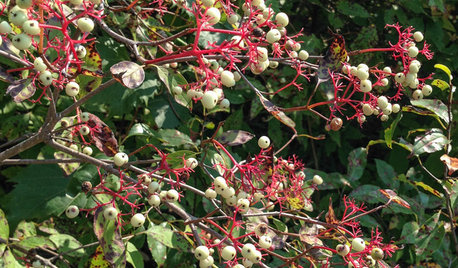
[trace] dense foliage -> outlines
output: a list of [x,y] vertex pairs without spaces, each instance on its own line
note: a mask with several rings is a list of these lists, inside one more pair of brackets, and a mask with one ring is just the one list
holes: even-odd
[[149,267],[258,267],[358,267],[457,266],[456,215],[458,211],[456,172],[458,161],[454,142],[457,138],[454,75],[458,69],[456,35],[457,18],[456,1],[428,0],[376,1],[336,1],[124,0],[1,0],[0,5],[0,159],[0,266],[9,267]]

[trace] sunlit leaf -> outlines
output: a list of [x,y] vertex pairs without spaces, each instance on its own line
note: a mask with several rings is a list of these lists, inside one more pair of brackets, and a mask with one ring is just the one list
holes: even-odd
[[[5,213],[0,208],[0,239],[3,239],[4,241],[8,241],[9,233],[9,227],[7,219]],[[4,251],[6,247],[6,244],[2,243],[0,245],[0,256],[3,255]]]
[[94,142],[97,148],[103,152],[108,156],[114,156],[118,151],[118,144],[116,139],[113,133],[109,127],[98,117],[94,115],[89,113],[89,119],[87,122],[88,125],[92,130],[90,134],[91,138]]
[[75,238],[72,236],[65,234],[56,234],[54,235],[50,235],[49,238],[56,246],[57,249],[59,253],[64,253],[64,252],[70,256],[77,257],[81,257],[85,255],[86,254],[84,248],[82,248],[82,244]]
[[431,153],[442,150],[446,144],[450,142],[447,137],[443,135],[441,129],[432,129],[428,131],[423,135],[415,137],[415,140],[413,149],[412,154],[419,155],[423,153]]
[[241,145],[251,140],[255,135],[254,135],[249,132],[241,130],[230,130],[223,132],[217,139],[221,144],[230,146],[234,146]]
[[174,248],[183,251],[187,251],[192,249],[192,247],[188,241],[180,234],[168,228],[162,226],[156,225],[150,225],[150,227],[145,231],[147,235],[153,238],[169,248]]
[[121,83],[129,89],[133,89],[139,87],[143,82],[145,78],[145,73],[142,66],[141,66],[136,63],[128,61],[122,61],[112,66],[110,69],[114,79]]
[[110,263],[105,259],[105,255],[104,255],[102,247],[99,245],[91,258],[90,264],[90,268],[106,268],[110,267]]
[[7,94],[8,94],[12,97],[15,102],[21,102],[33,96],[36,90],[36,86],[32,83],[32,79],[21,79],[23,80],[18,80],[13,83],[7,88],[6,93]]
[[442,91],[447,89],[449,88],[449,84],[446,82],[440,79],[436,79],[430,84],[437,87],[442,90]]
[[410,207],[409,203],[408,203],[400,197],[394,191],[390,189],[380,189],[379,191],[386,197],[390,200],[406,208],[410,209]]
[[[59,167],[62,168],[66,175],[69,175],[78,169],[80,165],[80,163],[76,162],[72,163],[58,163]],[[63,152],[55,152],[54,154],[54,158],[57,159],[63,160],[67,159],[71,159],[74,158],[70,155]]]
[[143,257],[139,250],[137,249],[135,245],[130,242],[128,242],[127,245],[127,252],[126,256],[127,262],[131,264],[133,267],[138,268],[143,268],[144,266],[144,262]]
[[444,129],[446,129],[446,127],[440,118],[437,114],[428,110],[424,110],[410,105],[405,105],[404,107],[403,105],[402,111],[407,112],[409,112],[424,116],[430,116],[435,118]]
[[398,113],[397,117],[396,118],[387,129],[384,130],[384,135],[387,146],[391,149],[392,149],[392,139],[397,125],[401,119],[402,117],[402,113]]
[[441,101],[437,99],[422,99],[420,100],[411,100],[412,105],[426,109],[432,112],[441,118],[447,124],[449,124],[449,120],[448,109],[446,105]]
[[448,75],[449,79],[450,82],[452,78],[451,76],[451,72],[450,69],[446,66],[442,64],[436,64],[433,66],[437,69],[439,69],[443,71]]
[[454,173],[454,172],[458,170],[458,158],[451,157],[446,154],[445,154],[441,156],[440,159],[446,165],[448,169],[448,175],[450,175]]

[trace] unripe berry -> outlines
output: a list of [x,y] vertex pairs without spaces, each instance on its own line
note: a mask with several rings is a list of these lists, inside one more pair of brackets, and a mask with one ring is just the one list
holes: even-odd
[[286,27],[289,23],[289,18],[287,14],[282,12],[281,12],[279,13],[275,16],[275,17],[277,24],[281,25],[282,27]]
[[412,58],[417,56],[419,52],[418,48],[415,46],[411,46],[410,48],[409,46],[408,53],[409,57],[413,57]]
[[261,236],[259,239],[259,245],[261,248],[268,249],[272,246],[272,239],[270,237],[266,236]]
[[80,134],[84,136],[89,134],[90,132],[90,128],[87,126],[82,126],[79,130]]
[[30,35],[36,35],[40,34],[40,28],[38,22],[39,21],[33,20],[28,20],[24,22],[22,26],[25,33],[26,33]]
[[385,114],[384,114],[380,116],[380,120],[383,121],[383,122],[388,120],[389,118],[389,116]]
[[224,260],[229,261],[227,260],[232,260],[236,255],[236,249],[232,246],[225,246],[221,252],[221,256]]
[[89,156],[92,155],[93,151],[93,149],[91,147],[87,146],[83,148],[82,153]]
[[12,28],[10,24],[6,21],[2,21],[0,24],[0,34],[8,34],[12,32]]
[[338,117],[334,117],[331,121],[330,126],[331,130],[336,131],[340,130],[343,124],[343,123],[342,119]]
[[87,51],[85,47],[81,45],[75,45],[75,50],[78,58],[81,59],[85,57],[87,53]]
[[371,257],[375,260],[379,260],[383,259],[384,255],[384,254],[383,250],[377,247],[376,247],[372,249],[371,253]]
[[256,250],[255,250],[253,254],[247,258],[252,262],[255,263],[255,264],[260,262],[262,259],[262,255],[260,251]]
[[208,257],[210,253],[209,254],[209,249],[205,246],[199,246],[195,249],[194,254],[194,256],[199,260],[204,260]]
[[179,193],[176,190],[172,189],[167,191],[167,199],[173,202],[174,202],[178,201],[179,197]]
[[78,18],[77,23],[78,27],[83,33],[87,33],[91,32],[94,28],[94,22],[89,18],[84,17],[79,19]]
[[15,47],[20,50],[25,50],[27,49],[31,46],[32,42],[31,37],[24,33],[22,33],[17,35],[12,38],[12,42]]
[[113,158],[114,164],[119,167],[124,165],[125,164],[129,161],[128,155],[127,154],[122,152],[117,152]]
[[346,256],[350,251],[350,249],[348,245],[340,244],[339,243],[336,247],[337,254],[341,256]]
[[394,113],[398,113],[400,110],[400,105],[396,103],[397,104],[393,104],[392,107],[392,112]]
[[131,217],[131,219],[130,222],[132,226],[137,228],[143,225],[145,221],[145,218],[143,214],[139,213],[138,213]]
[[78,145],[74,144],[72,144],[68,147],[71,149],[75,151],[79,151],[79,149]]
[[418,90],[415,90],[412,94],[412,98],[415,100],[419,100],[423,98],[423,95],[422,90],[416,89]]
[[219,22],[221,18],[221,14],[218,8],[214,7],[212,7],[207,10],[206,15],[209,19],[208,22],[210,24],[215,24]]
[[281,32],[276,29],[271,29],[271,30],[267,32],[266,37],[267,43],[268,41],[271,45],[272,44],[280,40],[281,38]]
[[226,187],[222,192],[221,194],[223,198],[227,198],[226,199],[231,197],[235,195],[235,189],[232,187]]
[[113,220],[117,219],[118,212],[116,208],[112,207],[109,207],[105,209],[103,214],[106,220]]
[[419,72],[419,67],[420,69],[419,65],[413,62],[409,65],[409,73],[411,73],[415,74]]
[[270,141],[269,137],[265,136],[261,136],[258,140],[258,146],[262,149],[267,149],[270,145],[271,142]]
[[299,59],[304,61],[308,59],[309,57],[309,53],[305,50],[300,50],[299,55]]
[[312,179],[312,182],[317,185],[321,185],[323,182],[323,181],[322,177],[318,175],[314,175]]
[[218,99],[218,98],[215,92],[211,91],[206,91],[203,96],[201,100],[203,106],[207,109],[211,109],[215,107],[217,103]]
[[238,199],[237,204],[237,205],[242,212],[246,211],[250,206],[250,204],[249,200],[245,198],[240,198],[242,199]]
[[212,268],[214,263],[214,258],[212,256],[208,256],[206,259],[200,260],[199,265],[200,268]]
[[256,247],[252,244],[250,243],[246,243],[242,248],[242,256],[246,258],[248,258],[248,256],[252,256],[252,254],[256,251]]
[[387,66],[383,68],[383,71],[387,73],[388,74],[392,73],[392,71],[390,67]]
[[150,183],[149,183],[148,187],[148,191],[150,194],[154,194],[155,193],[159,190],[160,186],[160,184],[158,182],[154,181]]
[[365,241],[361,238],[354,238],[352,241],[351,246],[352,244],[352,250],[357,251],[355,252],[360,252],[364,250],[366,246],[365,243]]
[[208,188],[205,192],[205,197],[209,199],[214,199],[218,196],[217,195],[216,191],[210,188]]
[[230,106],[230,102],[229,100],[225,98],[226,99],[224,99],[220,102],[219,107],[222,109],[228,109]]
[[400,72],[401,73],[397,73],[395,76],[395,81],[398,83],[403,83],[405,79],[405,77],[404,73]]
[[234,75],[231,71],[225,70],[221,73],[221,74],[220,78],[223,85],[227,87],[231,87],[235,85],[235,80]]
[[85,112],[81,113],[81,114],[80,118],[82,122],[86,122],[89,121],[89,113]]
[[235,206],[237,203],[237,197],[234,195],[233,195],[230,197],[225,199],[226,204],[229,206]]
[[371,91],[372,89],[372,82],[369,80],[361,80],[360,85],[360,91],[366,93]]
[[41,83],[45,86],[47,86],[51,85],[53,80],[52,75],[52,73],[46,70],[42,72],[41,71],[38,78]]
[[158,207],[159,206],[161,202],[161,198],[156,194],[151,195],[148,199],[149,206],[150,205],[154,207]]
[[79,84],[75,82],[72,81],[72,82],[67,83],[66,88],[65,86],[65,91],[68,96],[73,97],[77,95],[78,95],[80,88]]
[[198,161],[194,158],[191,157],[191,158],[186,159],[186,161],[185,166],[192,169],[196,168],[198,164]]
[[366,69],[362,68],[358,68],[357,71],[356,76],[361,80],[365,80],[369,78],[369,73]]
[[377,102],[378,105],[382,110],[387,107],[389,102],[388,101],[387,97],[383,96],[379,96],[381,97],[378,97]]
[[27,11],[25,9],[21,9],[20,7],[16,5],[10,11],[8,15],[8,17],[9,21],[19,27],[21,27],[26,20],[28,19],[27,15]]
[[424,85],[421,91],[422,91],[423,96],[429,96],[432,92],[433,89],[432,88],[430,85]]
[[72,218],[73,218],[77,217],[79,213],[79,209],[78,207],[74,205],[71,205],[66,209],[65,213],[67,217],[71,219]]
[[45,71],[47,68],[47,67],[42,58],[41,57],[37,57],[34,61],[34,68],[36,71],[41,72]]
[[389,80],[387,78],[383,78],[382,80],[381,78],[381,85],[383,86],[387,86],[389,84]]
[[392,105],[391,103],[387,103],[389,104],[383,109],[382,110],[383,114],[388,115],[390,115],[392,112]]
[[240,18],[238,14],[234,13],[232,14],[227,18],[227,22],[230,24],[236,24],[239,20]]
[[422,33],[423,32],[417,31],[413,34],[413,37],[416,42],[420,42],[422,41],[424,37]]

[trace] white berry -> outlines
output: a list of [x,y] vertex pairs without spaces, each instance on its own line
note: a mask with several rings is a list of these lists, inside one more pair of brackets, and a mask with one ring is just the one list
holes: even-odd
[[151,195],[148,199],[149,206],[150,205],[154,207],[158,207],[159,206],[161,202],[161,198],[156,194]]
[[41,57],[37,57],[34,61],[34,68],[36,71],[41,72],[45,71],[47,68],[47,67],[42,58]]
[[83,33],[87,33],[91,32],[94,28],[94,22],[89,18],[84,17],[79,19],[78,18],[77,23],[78,27]]
[[185,162],[186,167],[193,169],[197,167],[198,163],[198,161],[194,158],[191,157],[191,158],[186,159],[186,164]]
[[336,247],[337,254],[341,256],[346,256],[350,251],[350,250],[349,246],[345,244],[346,245],[342,244],[338,244]]
[[221,253],[221,257],[225,260],[232,260],[236,255],[236,249],[232,246],[227,246],[225,247],[224,247]]
[[250,203],[248,199],[244,198],[240,198],[242,199],[238,199],[237,204],[237,205],[242,212],[244,212],[250,207]]
[[0,34],[8,34],[12,32],[12,28],[10,24],[6,21],[2,21],[0,24]]
[[269,147],[271,142],[270,141],[269,137],[265,136],[261,136],[258,140],[258,145],[261,149],[265,149]]
[[408,49],[408,53],[409,57],[413,57],[412,58],[417,56],[419,52],[418,48],[416,46],[412,46]]
[[352,244],[352,250],[357,251],[355,252],[360,252],[364,250],[366,246],[365,243],[365,241],[361,238],[354,238],[352,241],[351,246]]
[[21,8],[23,9],[27,9],[32,6],[33,2],[33,0],[16,0],[16,4]]
[[308,59],[309,57],[309,53],[305,50],[300,50],[299,55],[299,59],[304,61]]
[[208,257],[210,253],[208,248],[205,246],[199,246],[195,249],[194,254],[194,256],[199,260],[204,260]]
[[403,83],[405,79],[405,77],[404,73],[400,72],[401,73],[397,73],[395,76],[395,81],[398,83]]
[[256,247],[252,244],[250,243],[246,243],[242,248],[242,256],[246,258],[248,258],[248,256],[252,256],[252,254],[256,251]]
[[432,92],[433,89],[432,88],[430,85],[424,85],[421,91],[422,91],[423,96],[429,96]]
[[139,227],[143,225],[145,221],[145,218],[143,214],[139,213],[138,213],[133,216],[132,217],[130,222],[133,227]]
[[120,167],[127,163],[129,159],[127,154],[122,152],[120,152],[114,155],[113,159],[115,165]]
[[47,86],[51,85],[53,80],[52,75],[52,73],[46,70],[42,72],[41,71],[38,78],[41,83],[45,86]]
[[30,35],[36,35],[40,34],[40,28],[38,22],[39,21],[33,20],[28,20],[24,22],[22,26],[25,33],[26,33]]
[[209,18],[208,23],[211,24],[215,24],[219,22],[221,18],[221,14],[218,8],[214,7],[212,7],[207,10],[206,14]]
[[160,186],[160,184],[158,182],[154,181],[150,183],[149,183],[148,187],[148,191],[150,194],[154,194],[155,193],[159,190]]
[[416,42],[420,42],[422,41],[424,37],[422,33],[423,32],[417,31],[413,34],[413,37]]
[[82,126],[79,130],[80,134],[84,136],[89,134],[90,132],[90,128],[87,126]]
[[396,103],[397,104],[393,104],[392,107],[392,112],[394,113],[398,113],[400,110],[400,105]]
[[377,102],[378,106],[382,109],[386,108],[387,107],[389,102],[388,101],[387,97],[383,96],[379,96],[381,97],[378,97]]
[[271,44],[272,44],[280,40],[281,38],[281,32],[276,29],[271,29],[271,30],[267,32],[266,37],[267,42]]
[[272,245],[272,239],[270,237],[266,236],[261,236],[259,240],[259,246],[262,248],[267,249],[271,247]]
[[218,99],[217,95],[215,92],[211,91],[206,91],[203,96],[201,100],[203,106],[207,109],[211,109],[215,107],[217,103]]
[[117,219],[118,212],[116,208],[112,207],[109,207],[105,209],[103,214],[106,220],[113,220]]
[[286,27],[289,23],[289,18],[287,14],[282,12],[279,13],[275,16],[276,22],[282,26],[282,27]]
[[228,99],[224,98],[219,104],[219,107],[222,109],[228,109],[230,106],[230,101]]
[[27,11],[23,9],[16,5],[10,11],[8,15],[8,17],[9,21],[19,27],[28,19],[27,15]]
[[235,195],[235,189],[232,187],[227,187],[222,191],[221,196],[222,194],[223,198],[227,198],[226,199],[231,197]]
[[312,182],[317,185],[321,185],[323,182],[323,181],[322,177],[318,175],[314,175],[312,179]]
[[235,85],[235,81],[234,74],[231,72],[227,70],[224,70],[221,74],[220,79],[221,77],[221,82],[224,86],[229,87],[231,87]]
[[212,256],[208,256],[206,259],[200,260],[199,265],[200,268],[212,268],[214,263],[214,258]]
[[77,95],[78,95],[80,88],[79,84],[75,82],[72,81],[72,82],[67,83],[66,88],[65,86],[65,91],[68,96],[73,97]]
[[66,210],[65,213],[68,218],[74,218],[78,216],[79,212],[79,208],[77,206],[73,205],[69,206]]
[[371,81],[367,79],[368,80],[361,80],[360,85],[360,91],[366,93],[371,91],[372,89],[372,83]]
[[178,201],[179,195],[179,193],[174,189],[172,189],[167,191],[167,199],[173,202]]
[[89,156],[92,155],[93,151],[93,149],[91,147],[87,146],[83,148],[82,153]]
[[217,195],[216,191],[210,188],[208,188],[205,192],[205,197],[209,199],[214,199],[218,196]]
[[422,90],[419,89],[415,90],[412,94],[412,98],[415,100],[419,100],[423,98],[423,95]]
[[12,38],[12,42],[15,47],[20,50],[25,50],[27,49],[31,46],[32,42],[31,37],[24,33],[22,33],[17,35]]

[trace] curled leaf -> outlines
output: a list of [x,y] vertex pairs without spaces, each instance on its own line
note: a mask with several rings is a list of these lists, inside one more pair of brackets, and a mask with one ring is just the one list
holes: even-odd
[[110,70],[114,79],[121,83],[129,89],[133,89],[139,87],[143,82],[145,78],[145,72],[141,66],[133,62],[126,61],[122,61],[112,66]]
[[448,169],[448,175],[450,175],[454,173],[454,172],[458,170],[458,158],[451,157],[446,154],[445,154],[441,156],[440,159],[446,165]]
[[415,137],[415,142],[413,148],[412,154],[417,155],[424,153],[431,153],[442,150],[446,144],[450,142],[447,137],[443,135],[441,130],[436,128],[428,131],[423,135]]
[[91,134],[91,138],[94,143],[98,149],[102,151],[108,156],[114,156],[118,151],[118,144],[116,139],[112,131],[104,122],[94,115],[89,113],[89,119],[87,122],[88,126],[92,129]]
[[442,64],[436,64],[433,66],[437,69],[439,69],[443,71],[448,75],[449,79],[450,82],[452,79],[451,73],[450,69],[446,66]]
[[251,140],[254,136],[254,135],[246,131],[240,130],[229,130],[224,132],[223,132],[219,138],[218,136],[218,141],[224,145],[233,146],[241,145]]
[[18,103],[23,101],[33,96],[36,90],[36,88],[31,79],[24,79],[13,82],[9,87],[8,86],[6,93],[12,96],[13,100]]
[[379,191],[386,197],[390,200],[400,205],[409,209],[410,209],[410,207],[409,203],[408,203],[400,197],[394,191],[390,189],[380,189]]

